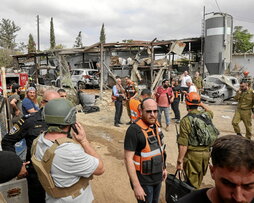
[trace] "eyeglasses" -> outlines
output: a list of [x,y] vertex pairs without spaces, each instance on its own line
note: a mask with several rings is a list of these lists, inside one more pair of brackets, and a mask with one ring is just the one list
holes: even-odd
[[59,97],[66,97],[64,98],[68,97],[66,95],[63,95]]
[[153,113],[151,112],[155,113],[158,113],[158,110],[146,110],[146,113]]

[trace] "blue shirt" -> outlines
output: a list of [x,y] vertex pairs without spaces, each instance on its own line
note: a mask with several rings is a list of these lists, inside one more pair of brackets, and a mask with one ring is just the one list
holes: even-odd
[[23,115],[25,115],[29,114],[28,110],[33,109],[33,108],[38,111],[39,109],[34,103],[33,101],[28,98],[24,98],[24,100],[22,102],[22,109]]
[[119,93],[117,88],[115,84],[113,87],[113,92],[114,96],[119,97]]

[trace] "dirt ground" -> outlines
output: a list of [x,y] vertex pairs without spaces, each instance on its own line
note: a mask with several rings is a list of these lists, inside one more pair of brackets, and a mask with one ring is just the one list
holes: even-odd
[[[136,202],[133,192],[131,189],[123,158],[123,141],[128,125],[123,124],[121,127],[114,127],[113,123],[114,117],[114,105],[110,100],[111,91],[109,90],[104,93],[103,101],[98,104],[101,108],[101,112],[86,114],[82,113],[78,113],[78,121],[84,125],[88,138],[96,150],[101,156],[105,165],[105,172],[102,176],[96,177],[92,180],[92,186],[95,198],[95,203],[107,202],[114,203],[129,203]],[[220,131],[221,135],[233,134],[234,132],[231,123],[234,113],[235,106],[231,105],[208,105],[210,109],[214,112],[214,124]],[[169,132],[165,132],[165,120],[162,120],[163,130],[165,137],[165,142],[167,145],[166,150],[168,155],[167,162],[167,169],[169,173],[175,173],[175,168],[177,156],[176,133],[175,125],[173,121],[171,123]],[[213,181],[210,177],[210,173],[208,171],[203,181],[202,187],[205,187],[213,185]],[[181,117],[187,114],[186,108],[184,103],[180,103]],[[165,184],[163,184],[161,193],[160,202],[165,202]],[[127,116],[126,107],[123,111],[122,122],[126,123],[129,121]],[[95,90],[91,90],[86,93],[99,94],[99,92]],[[245,131],[242,122],[241,124],[241,129]],[[175,114],[171,113],[171,118],[173,118]]]

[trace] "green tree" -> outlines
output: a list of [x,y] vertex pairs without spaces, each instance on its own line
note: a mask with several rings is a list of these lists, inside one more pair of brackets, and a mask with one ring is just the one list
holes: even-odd
[[50,49],[54,49],[56,45],[55,41],[54,26],[53,22],[53,18],[51,16],[50,27]]
[[13,50],[16,47],[17,43],[16,45],[15,41],[17,34],[14,33],[18,32],[21,28],[14,23],[14,21],[12,21],[9,19],[5,19],[3,18],[0,22],[0,46],[2,46],[4,48]]
[[101,28],[100,35],[100,41],[101,43],[105,43],[106,41],[106,36],[104,28],[104,23],[103,23]]
[[24,53],[27,48],[27,46],[24,42],[20,42],[18,45],[18,48],[17,48],[19,52]]
[[36,45],[33,37],[32,34],[29,34],[28,47],[28,53],[36,52]]
[[55,47],[55,49],[64,49],[66,47],[62,44],[57,44]]
[[81,30],[76,38],[75,42],[74,47],[81,47],[79,48],[83,47],[82,40],[82,39]]
[[253,34],[249,33],[249,31],[241,26],[236,26],[235,25],[233,34],[234,46],[234,52],[237,53],[244,53],[252,49],[254,45],[254,43],[251,42],[251,40],[253,36]]
[[5,68],[11,67],[15,64],[14,63],[13,59],[11,55],[14,55],[18,53],[14,51],[9,49],[0,49],[0,67],[7,67]]

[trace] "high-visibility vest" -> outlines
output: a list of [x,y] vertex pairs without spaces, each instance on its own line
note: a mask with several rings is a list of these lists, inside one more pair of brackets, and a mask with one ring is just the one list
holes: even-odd
[[38,175],[39,180],[45,191],[51,196],[55,198],[60,198],[64,197],[71,196],[74,198],[80,195],[80,191],[83,187],[84,190],[89,184],[89,180],[93,178],[92,177],[88,178],[80,177],[79,181],[73,185],[69,187],[62,188],[55,186],[53,179],[51,175],[51,168],[56,148],[60,145],[64,143],[75,143],[72,139],[66,138],[67,137],[57,139],[51,147],[47,149],[42,159],[43,160],[38,160],[35,156],[37,142],[39,137],[34,140],[31,151],[32,157],[31,159],[34,167]]
[[129,104],[130,108],[131,118],[133,122],[139,118],[141,117],[139,110],[139,105],[141,104],[140,100],[136,98],[132,98],[131,100],[130,98]]
[[135,152],[135,154],[133,158],[133,162],[135,166],[136,171],[139,171],[141,174],[146,175],[161,173],[163,170],[165,159],[164,155],[165,153],[165,145],[162,140],[164,136],[158,124],[154,125],[156,126],[156,135],[154,131],[154,130],[145,124],[142,120],[143,119],[140,119],[135,122],[138,126],[140,126],[146,140],[146,146],[142,149],[140,153],[139,152]]

